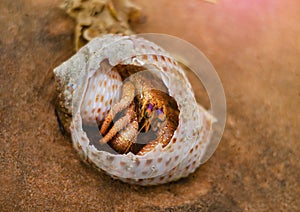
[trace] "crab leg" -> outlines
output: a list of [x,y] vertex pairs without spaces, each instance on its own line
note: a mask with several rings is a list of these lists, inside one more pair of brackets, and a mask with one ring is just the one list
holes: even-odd
[[134,110],[134,104],[130,104],[132,105],[127,109],[125,116],[124,116],[114,123],[113,127],[109,130],[109,131],[99,142],[102,144],[109,142],[118,132],[124,128],[131,122],[136,119],[136,114]]
[[132,144],[136,141],[138,132],[138,123],[135,119],[134,121],[130,123],[122,130],[118,133],[115,139],[109,142],[110,146],[119,153],[122,154],[124,154],[128,152]]
[[112,107],[105,118],[100,130],[100,132],[103,136],[105,134],[113,119],[117,113],[123,110],[130,105],[131,102],[133,101],[135,93],[135,88],[133,84],[131,82],[127,81],[123,86],[122,91],[122,96],[120,102],[117,103],[112,106]]

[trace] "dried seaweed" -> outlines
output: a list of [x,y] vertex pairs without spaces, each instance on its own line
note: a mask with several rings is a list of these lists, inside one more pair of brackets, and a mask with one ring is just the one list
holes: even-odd
[[62,7],[72,17],[76,20],[75,37],[75,46],[76,50],[80,49],[84,45],[93,38],[101,35],[110,33],[117,34],[129,35],[133,33],[130,26],[133,23],[139,22],[142,18],[139,6],[138,7],[129,0],[66,0]]

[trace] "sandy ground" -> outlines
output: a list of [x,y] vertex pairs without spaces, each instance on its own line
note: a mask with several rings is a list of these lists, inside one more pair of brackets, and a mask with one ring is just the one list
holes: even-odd
[[300,208],[300,164],[299,160],[300,138],[300,1],[263,0],[246,1],[221,0],[216,5],[197,0],[182,1],[178,0],[168,0],[138,1],[147,17],[147,22],[135,29],[139,32],[160,32],[178,36],[192,43],[204,52],[214,65],[223,83],[227,98],[228,116],[226,128],[221,142],[216,152],[208,162],[187,178],[174,183],[160,186],[143,188],[129,185],[113,180],[81,162],[69,139],[61,135],[54,113],[53,99],[55,95],[52,70],[73,54],[73,34],[74,22],[58,8],[59,0],[1,0],[0,5],[0,56],[1,60],[0,83],[0,211],[111,211],[115,210],[162,211],[198,210],[209,211],[295,211]]

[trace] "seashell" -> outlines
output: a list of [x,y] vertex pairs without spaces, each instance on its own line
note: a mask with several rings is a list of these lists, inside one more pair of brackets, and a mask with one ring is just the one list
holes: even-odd
[[[190,83],[187,78],[183,69],[169,53],[154,43],[135,35],[125,36],[108,34],[94,39],[78,51],[73,57],[54,69],[58,87],[60,103],[66,112],[72,115],[70,127],[73,146],[80,154],[83,160],[94,165],[97,169],[101,170],[116,179],[133,184],[144,185],[155,185],[174,181],[187,176],[194,171],[200,165],[210,141],[212,130],[213,116],[197,103]],[[148,70],[161,80],[167,89],[168,95],[175,99],[179,111],[178,120],[178,125],[169,142],[164,146],[160,143],[145,153],[140,155],[129,152],[125,154],[115,153],[108,144],[102,145],[98,142],[93,141],[93,134],[100,135],[97,127],[110,110],[112,106],[120,100],[122,85],[125,80],[118,73],[113,71],[115,67],[128,65],[142,68]],[[94,129],[93,133],[90,128]]]

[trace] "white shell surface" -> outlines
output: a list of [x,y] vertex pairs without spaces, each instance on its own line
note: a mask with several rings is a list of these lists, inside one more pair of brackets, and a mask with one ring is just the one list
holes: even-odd
[[96,121],[101,121],[106,115],[111,106],[112,105],[119,101],[122,83],[122,80],[120,76],[117,72],[111,71],[111,67],[104,62],[103,62],[100,67],[89,79],[88,85],[81,107],[81,116],[85,125],[94,125]]
[[[190,84],[183,70],[171,56],[170,54],[155,44],[144,39],[133,36],[106,35],[93,40],[81,49],[77,54],[54,70],[56,76],[63,85],[68,85],[65,90],[65,100],[67,105],[73,116],[71,124],[71,132],[73,144],[85,161],[92,163],[97,167],[113,177],[126,182],[143,185],[154,185],[173,181],[186,176],[198,167],[203,156],[210,138],[213,118],[210,114],[197,104]],[[179,124],[169,144],[163,148],[160,144],[153,150],[142,156],[138,156],[131,153],[125,155],[119,154],[114,154],[104,151],[98,150],[89,140],[86,133],[82,128],[82,123],[86,121],[81,112],[85,109],[85,96],[91,82],[90,78],[94,76],[96,71],[100,69],[100,74],[108,74],[110,69],[101,67],[104,61],[110,67],[120,64],[130,64],[148,67],[156,66],[157,75],[159,75],[168,89],[169,95],[173,96],[177,103],[180,111],[179,118]],[[99,89],[109,98],[117,101],[119,93],[108,92],[107,88],[99,85]],[[115,77],[108,78],[109,83],[119,85]],[[71,84],[73,89],[69,90]],[[87,94],[92,96],[95,94]]]

